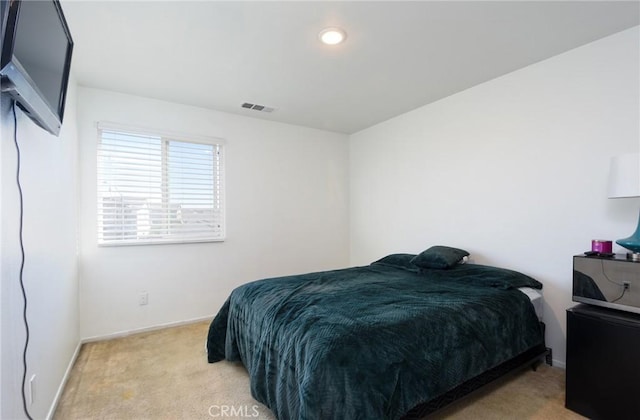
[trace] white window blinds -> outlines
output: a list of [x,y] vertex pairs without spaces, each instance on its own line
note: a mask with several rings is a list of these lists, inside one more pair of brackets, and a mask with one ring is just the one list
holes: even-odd
[[223,146],[221,141],[214,139],[200,139],[193,141],[188,138],[149,133],[135,129],[120,128],[100,123],[98,127],[99,135],[97,174],[98,210],[98,243],[102,245],[123,245],[220,241],[224,240],[223,163]]

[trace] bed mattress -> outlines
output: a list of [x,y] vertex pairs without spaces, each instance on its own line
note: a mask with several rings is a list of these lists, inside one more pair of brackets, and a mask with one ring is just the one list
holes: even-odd
[[533,305],[534,309],[539,321],[543,321],[543,306],[542,293],[538,290],[533,288],[527,287],[521,287],[517,289],[528,296]]

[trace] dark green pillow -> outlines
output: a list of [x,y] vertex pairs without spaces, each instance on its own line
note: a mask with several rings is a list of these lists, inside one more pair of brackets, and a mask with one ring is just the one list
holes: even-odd
[[415,257],[410,261],[415,265],[422,268],[430,268],[443,269],[450,268],[460,263],[463,258],[470,255],[467,251],[461,249],[444,246],[432,246]]
[[390,266],[398,268],[408,269],[417,271],[418,267],[412,263],[412,259],[417,256],[414,254],[398,253],[388,255],[370,264],[372,265],[376,264]]

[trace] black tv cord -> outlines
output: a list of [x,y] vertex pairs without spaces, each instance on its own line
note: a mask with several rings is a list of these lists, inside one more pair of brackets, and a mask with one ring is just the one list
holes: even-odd
[[25,255],[23,239],[23,220],[24,216],[23,205],[23,195],[20,180],[20,165],[21,161],[20,154],[20,150],[17,137],[17,127],[16,102],[13,100],[12,105],[14,124],[14,140],[17,156],[16,183],[19,191],[19,240],[21,252],[21,261],[19,275],[19,279],[23,300],[23,318],[26,335],[22,357],[23,361],[23,368],[21,394],[24,412],[29,420],[33,420],[28,410],[25,392],[27,369],[27,353],[30,335],[29,326],[27,318],[27,297],[24,285],[23,275],[25,260]]

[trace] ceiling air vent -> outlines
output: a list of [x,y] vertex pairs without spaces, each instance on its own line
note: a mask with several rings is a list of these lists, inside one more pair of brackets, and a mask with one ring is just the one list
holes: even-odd
[[254,104],[244,102],[241,106],[242,108],[255,110],[256,111],[271,113],[275,110],[275,108],[262,105]]

